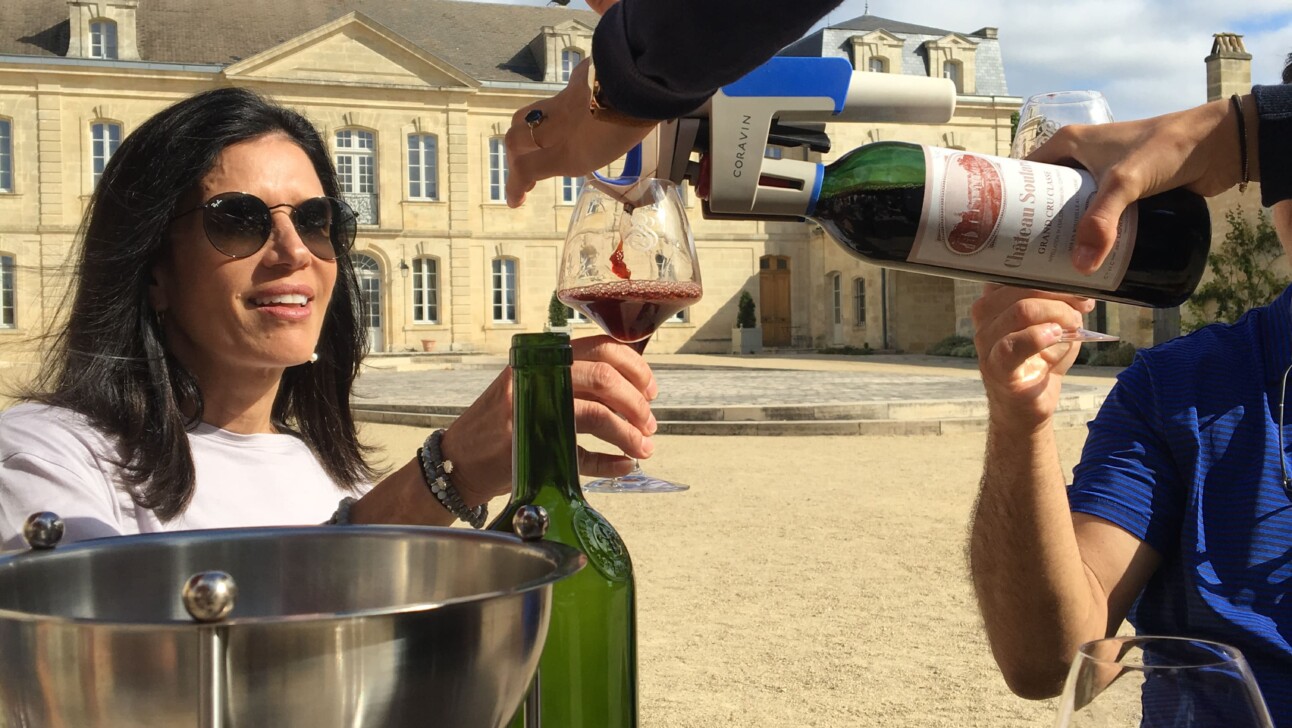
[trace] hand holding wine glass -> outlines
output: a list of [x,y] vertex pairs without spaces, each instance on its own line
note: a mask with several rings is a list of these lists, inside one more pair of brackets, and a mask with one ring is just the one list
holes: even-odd
[[1107,638],[1082,644],[1072,664],[1060,703],[1057,728],[1272,728],[1272,722],[1248,664],[1237,649],[1220,643],[1185,638],[1144,636]]
[[[701,298],[702,286],[694,241],[676,185],[668,180],[638,179],[622,186],[595,179],[585,185],[578,198],[567,235],[559,275],[558,298],[599,325],[608,335],[641,351],[662,323]],[[684,490],[688,487],[648,476],[637,469],[621,478],[592,481],[583,487],[594,492],[662,492]]]
[[[1020,109],[1016,133],[1011,147],[1010,158],[1023,159],[1050,139],[1059,128],[1071,124],[1099,124],[1112,122],[1113,118],[1105,97],[1097,91],[1068,91],[1044,93],[1029,97]],[[1118,341],[1119,337],[1087,329],[1083,327],[1065,329],[1059,342],[1107,342]]]

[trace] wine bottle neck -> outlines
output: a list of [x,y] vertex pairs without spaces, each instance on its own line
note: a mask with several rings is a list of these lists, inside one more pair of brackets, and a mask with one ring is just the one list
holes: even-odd
[[[554,488],[568,501],[583,500],[578,471],[571,365],[572,355],[567,336],[560,334],[538,334],[534,335],[518,335],[515,339],[528,338],[543,339],[537,346],[526,348],[521,344],[514,344],[512,352],[514,417],[513,480],[512,503],[531,503],[543,489]],[[556,345],[546,340],[558,337],[565,343]]]

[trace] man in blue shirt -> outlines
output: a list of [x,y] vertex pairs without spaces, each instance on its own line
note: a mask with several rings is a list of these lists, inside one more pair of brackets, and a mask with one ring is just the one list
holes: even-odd
[[[977,351],[990,407],[987,453],[970,544],[972,574],[993,653],[1011,689],[1027,698],[1057,695],[1079,644],[1115,634],[1127,617],[1139,633],[1207,638],[1237,646],[1249,659],[1276,723],[1292,724],[1292,506],[1279,439],[1284,376],[1292,364],[1292,290],[1233,325],[1215,325],[1140,354],[1122,375],[1093,423],[1070,490],[1057,454],[1052,422],[1063,376],[1074,361],[1078,347],[1057,343],[1062,327],[1078,322],[1094,302],[1075,297],[991,286],[974,307]],[[1062,131],[1038,156],[1045,161],[1078,160],[1100,178],[1100,198],[1083,221],[1083,243],[1098,252],[1127,203],[1157,191],[1183,185],[1209,195],[1250,178],[1263,180],[1262,194],[1286,251],[1292,252],[1292,153],[1292,87],[1258,87],[1238,105],[1226,100],[1156,120]],[[1243,165],[1240,123],[1250,157]],[[1097,267],[1102,251],[1087,262]]]

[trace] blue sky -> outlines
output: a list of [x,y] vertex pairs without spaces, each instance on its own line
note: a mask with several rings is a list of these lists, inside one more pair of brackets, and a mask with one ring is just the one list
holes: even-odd
[[[1065,0],[1061,3],[1043,0],[870,0],[870,14],[965,33],[990,25],[998,28],[1010,92],[1017,97],[1063,89],[1092,88],[1105,93],[1118,119],[1141,118],[1192,106],[1206,100],[1204,57],[1210,52],[1213,32],[1244,33],[1248,51],[1253,55],[1253,83],[1278,83],[1284,58],[1292,49],[1292,0]],[[826,19],[834,24],[863,14],[867,0],[847,0]],[[512,4],[545,5],[547,0],[507,0]],[[581,0],[573,0],[571,7],[587,8]]]

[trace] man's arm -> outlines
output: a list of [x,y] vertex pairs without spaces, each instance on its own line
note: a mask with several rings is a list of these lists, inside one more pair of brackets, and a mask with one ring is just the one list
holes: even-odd
[[1100,519],[1070,512],[1052,426],[1063,378],[1075,358],[1077,346],[1057,343],[1061,327],[1079,322],[1079,314],[1093,306],[1088,299],[988,285],[986,294],[974,305],[975,341],[990,409],[984,470],[971,530],[969,549],[971,572],[992,651],[1009,687],[1023,698],[1047,698],[1059,693],[1075,650],[1083,642],[1114,633],[1157,563],[1153,552],[1128,533]]

